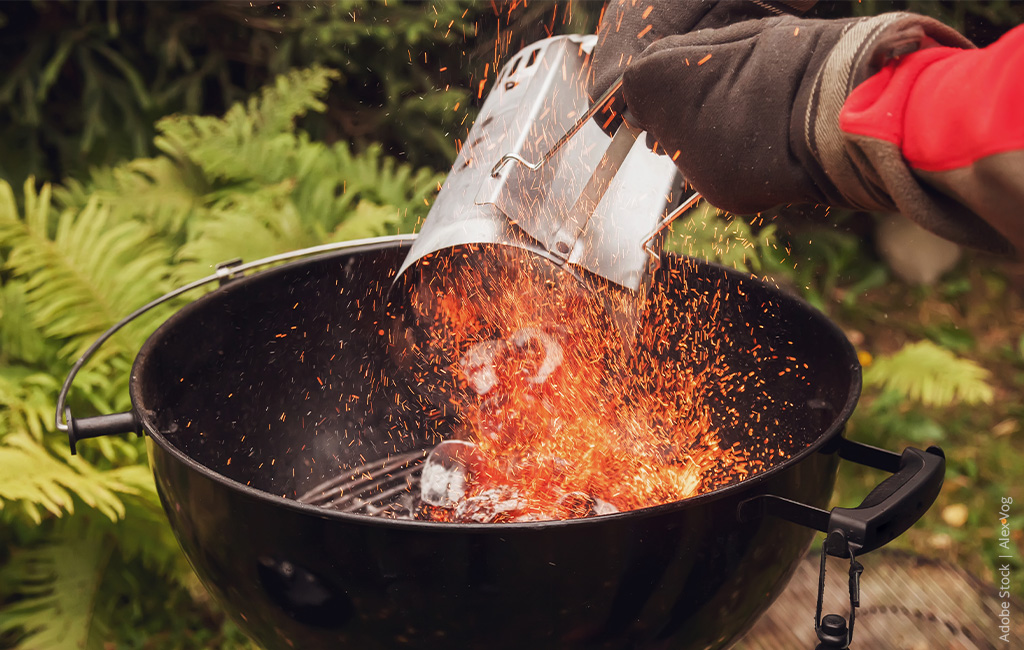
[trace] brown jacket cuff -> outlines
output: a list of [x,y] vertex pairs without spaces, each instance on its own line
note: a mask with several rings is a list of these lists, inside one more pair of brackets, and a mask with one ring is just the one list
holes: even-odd
[[[802,93],[806,100],[794,116],[803,118],[802,124],[794,125],[794,137],[802,137],[806,147],[825,175],[816,179],[832,203],[867,210],[893,211],[902,210],[889,190],[893,180],[883,176],[882,169],[875,166],[870,157],[858,154],[839,127],[839,115],[846,99],[855,87],[874,74],[893,59],[924,48],[939,46],[973,48],[973,44],[953,29],[933,19],[914,14],[897,12],[850,22],[818,72]],[[887,175],[891,173],[892,165],[886,165]],[[903,161],[897,149],[896,160]]]

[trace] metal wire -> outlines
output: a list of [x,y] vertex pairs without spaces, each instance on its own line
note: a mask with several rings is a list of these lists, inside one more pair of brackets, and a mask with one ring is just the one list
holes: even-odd
[[224,281],[236,278],[246,271],[275,263],[322,253],[332,252],[376,243],[389,244],[415,240],[415,235],[396,235],[391,237],[369,238],[321,245],[275,255],[251,262],[228,267],[223,265],[213,274],[180,287],[135,310],[104,332],[81,356],[72,367],[58,395],[54,421],[57,430],[66,433],[71,418],[70,409],[66,407],[66,399],[75,378],[82,367],[102,345],[127,324],[155,307],[194,289],[216,281]]
[[385,508],[392,503],[397,495],[410,492],[418,485],[418,478],[427,450],[417,450],[373,461],[345,470],[343,474],[319,484],[297,498],[300,502],[351,513],[365,512]]
[[624,81],[621,74],[606,91],[592,104],[591,108],[566,131],[552,147],[545,152],[537,162],[530,162],[515,153],[505,153],[492,168],[490,175],[496,179],[507,163],[514,161],[534,171],[538,169],[551,158],[604,106],[621,87]]

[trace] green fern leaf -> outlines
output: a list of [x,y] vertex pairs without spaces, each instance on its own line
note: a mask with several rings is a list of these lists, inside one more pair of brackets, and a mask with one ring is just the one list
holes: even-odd
[[[104,331],[125,315],[168,289],[170,251],[162,241],[152,238],[152,231],[133,221],[118,222],[98,200],[92,199],[81,211],[67,209],[51,224],[50,185],[45,185],[37,195],[30,180],[25,183],[25,214],[23,220],[12,207],[12,192],[6,183],[0,182],[0,245],[11,247],[6,265],[24,280],[27,303],[34,322],[44,336],[63,342],[59,353],[64,358],[76,358]],[[97,361],[118,353],[135,353],[145,333],[151,332],[164,314],[152,311],[124,330],[99,353]]]
[[[353,153],[345,143],[338,143],[332,149],[334,170],[321,170],[342,183],[343,195],[351,201],[356,198],[367,199],[381,205],[390,205],[395,207],[406,231],[429,211],[428,201],[438,190],[445,176],[425,168],[416,170],[410,165],[398,163],[395,159],[384,155],[379,145],[374,145],[357,154]],[[297,203],[302,207],[302,201],[298,198]]]
[[210,273],[215,264],[233,258],[240,258],[248,261],[283,252],[321,243],[309,230],[289,198],[293,185],[288,182],[249,191],[224,191],[208,210],[204,218],[194,225],[187,243],[178,250],[177,257],[181,263],[177,271],[182,280],[191,279]]
[[369,201],[360,201],[351,213],[336,229],[331,237],[331,241],[343,241],[355,239],[372,237],[386,234],[390,228],[397,225],[400,219],[397,208],[389,205],[378,205]]
[[10,281],[0,287],[0,361],[9,362],[14,360],[32,363],[41,361],[47,351],[46,342],[31,318],[28,307],[25,283],[21,281]]
[[295,119],[311,111],[325,111],[322,100],[332,80],[340,77],[337,71],[316,66],[292,71],[276,78],[274,85],[266,87],[244,105],[236,103],[223,117],[201,116],[173,116],[160,120],[157,125],[159,134],[154,141],[158,149],[176,160],[189,160],[197,164],[210,179],[229,180],[256,180],[262,183],[278,183],[292,173],[287,152],[296,148],[297,137],[292,133]]
[[53,376],[22,365],[0,365],[0,431],[19,431],[28,432],[35,439],[41,441],[45,431],[49,430],[54,411],[54,401],[59,385]]
[[93,199],[97,199],[111,210],[116,221],[140,219],[157,232],[175,236],[181,233],[186,223],[200,206],[201,197],[209,188],[201,173],[192,165],[165,157],[135,159],[112,168],[93,169],[88,186],[71,179],[64,186],[53,189],[56,202],[63,207],[81,210]]
[[665,245],[666,250],[688,256],[716,262],[725,266],[754,273],[774,271],[781,257],[773,242],[775,228],[770,225],[755,234],[749,224],[737,217],[726,218],[719,210],[703,200],[699,205],[673,224]]
[[98,650],[103,647],[104,627],[94,612],[101,582],[114,547],[97,527],[88,527],[84,534],[73,534],[72,526],[63,528],[54,540],[40,547],[16,551],[11,563],[4,568],[4,582],[13,586],[18,598],[0,610],[0,636],[20,635],[19,650]]
[[971,360],[958,357],[948,350],[927,340],[906,345],[893,355],[876,358],[865,371],[863,377],[865,386],[873,386],[900,394],[906,399],[913,400],[927,406],[943,407],[959,403],[968,404],[991,403],[994,398],[993,388],[987,381],[989,372]]
[[22,510],[38,524],[42,519],[40,508],[57,517],[74,512],[74,496],[111,520],[124,518],[125,508],[117,493],[136,494],[137,488],[119,479],[118,472],[97,470],[78,457],[67,457],[65,462],[59,461],[38,442],[25,433],[15,432],[5,436],[0,444],[0,510],[13,503],[31,504]]

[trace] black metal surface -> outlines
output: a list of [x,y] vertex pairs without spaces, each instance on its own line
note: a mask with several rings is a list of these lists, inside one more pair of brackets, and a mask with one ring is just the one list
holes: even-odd
[[[749,395],[735,395],[735,408],[761,408],[766,421],[780,419],[791,457],[753,478],[684,502],[591,519],[517,524],[453,524],[389,520],[334,511],[294,501],[297,496],[351,467],[434,444],[450,423],[417,407],[385,349],[392,331],[378,309],[405,247],[381,244],[298,263],[232,282],[181,310],[148,340],[132,368],[132,402],[146,432],[157,485],[171,524],[200,578],[244,630],[267,648],[403,647],[494,648],[718,648],[737,637],[778,594],[810,541],[811,531],[775,517],[738,518],[739,504],[766,493],[822,509],[830,498],[838,462],[835,442],[858,397],[860,381],[856,357],[842,333],[817,312],[765,285],[717,267],[679,260],[667,260],[656,280],[734,297],[718,315],[737,339],[750,330],[787,356],[808,363],[800,373],[777,373],[768,360],[761,369],[775,399],[766,404]],[[746,444],[747,431],[728,433],[726,443]]]

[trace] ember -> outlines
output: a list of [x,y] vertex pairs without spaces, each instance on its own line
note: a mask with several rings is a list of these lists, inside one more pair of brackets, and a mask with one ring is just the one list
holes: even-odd
[[655,293],[647,297],[649,311],[673,318],[640,326],[635,346],[638,356],[626,354],[624,339],[609,320],[604,301],[626,299],[609,288],[592,292],[574,276],[542,259],[512,248],[474,247],[434,256],[419,271],[419,284],[414,287],[411,306],[420,330],[415,352],[453,379],[447,390],[437,391],[457,407],[462,422],[453,439],[440,443],[429,455],[422,471],[419,518],[438,521],[505,522],[576,518],[636,509],[682,500],[756,473],[763,463],[741,448],[722,445],[710,398],[743,388],[733,384],[744,379],[710,354],[724,332],[714,320],[716,297],[702,296],[701,317],[667,313],[668,297]]

